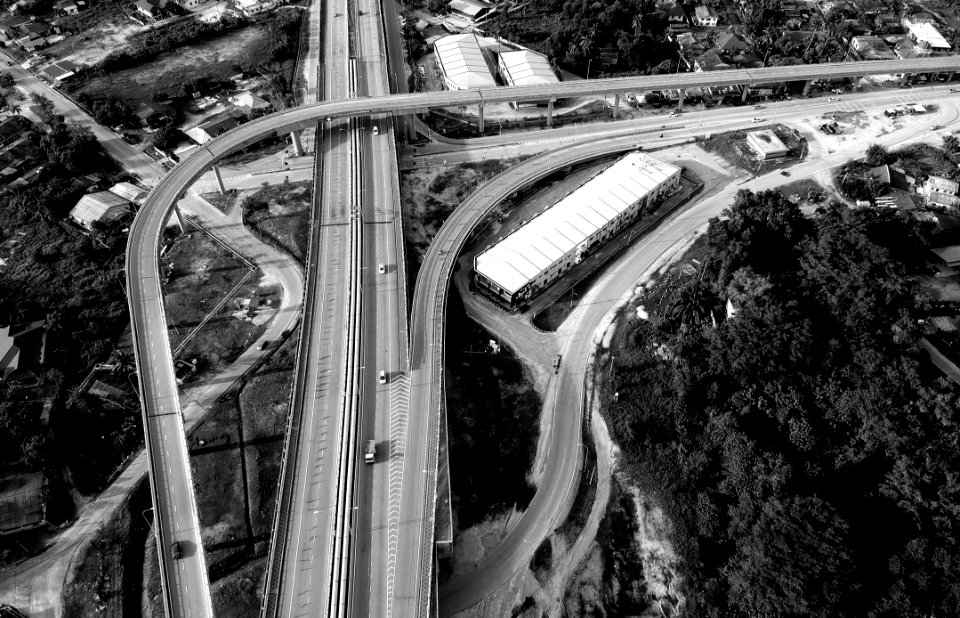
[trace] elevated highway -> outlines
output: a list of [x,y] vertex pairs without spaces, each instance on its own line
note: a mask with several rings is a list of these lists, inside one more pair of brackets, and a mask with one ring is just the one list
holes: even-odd
[[[712,85],[755,84],[821,78],[958,71],[960,57],[938,57],[907,60],[824,64],[691,74],[647,76],[562,83],[545,87],[516,87],[471,91],[422,93],[348,99],[311,104],[258,118],[213,140],[184,160],[158,183],[139,212],[131,228],[128,244],[127,274],[133,335],[143,398],[146,440],[151,461],[150,474],[158,523],[157,530],[165,599],[170,616],[204,616],[212,614],[182,426],[177,391],[166,333],[158,254],[159,238],[175,204],[191,184],[220,159],[263,138],[315,126],[320,119],[411,114],[438,107],[583,96]],[[398,553],[413,550],[410,564],[397,579],[390,603],[394,615],[424,615],[428,606],[432,567],[433,516],[435,495],[437,413],[442,391],[442,356],[427,349],[442,345],[442,331],[423,318],[411,323],[411,402],[406,435],[411,437],[403,468],[413,475],[402,489]],[[431,319],[442,322],[446,286],[433,285],[435,296]],[[173,562],[170,549],[173,540],[187,540],[186,558]],[[443,275],[427,261],[420,277]],[[328,137],[336,143],[339,123],[328,122]],[[437,244],[438,251],[451,251],[454,246]]]

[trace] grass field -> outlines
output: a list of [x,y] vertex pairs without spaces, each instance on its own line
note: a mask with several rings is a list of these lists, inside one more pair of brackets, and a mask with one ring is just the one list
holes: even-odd
[[205,420],[190,436],[191,458],[204,544],[218,614],[226,616],[255,616],[259,608],[266,555],[269,549],[272,522],[298,333],[294,332],[262,366],[223,396]]
[[313,182],[300,182],[276,185],[263,188],[243,202],[243,218],[246,225],[251,228],[267,241],[285,251],[302,263],[305,258],[309,243],[308,231],[313,200]]
[[[200,370],[218,371],[231,362],[259,336],[271,312],[269,306],[279,304],[280,292],[277,286],[261,287],[262,276],[256,272],[251,277],[249,267],[204,233],[195,231],[177,239],[172,248],[163,258],[165,270],[170,273],[169,281],[164,285],[165,303],[171,346],[176,350],[211,312],[213,316],[189,340],[176,356],[187,360],[198,359]],[[249,299],[256,310],[252,312],[241,310],[235,302],[241,299]]]

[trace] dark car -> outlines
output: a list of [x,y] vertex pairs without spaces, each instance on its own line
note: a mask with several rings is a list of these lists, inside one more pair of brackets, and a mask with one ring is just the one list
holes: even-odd
[[181,541],[176,541],[171,544],[171,549],[172,555],[175,560],[179,560],[183,555],[183,549]]

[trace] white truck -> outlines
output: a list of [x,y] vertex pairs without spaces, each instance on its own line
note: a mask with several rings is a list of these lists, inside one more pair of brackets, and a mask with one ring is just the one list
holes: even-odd
[[365,447],[364,460],[366,464],[371,464],[375,463],[376,455],[376,442],[373,440],[368,440]]

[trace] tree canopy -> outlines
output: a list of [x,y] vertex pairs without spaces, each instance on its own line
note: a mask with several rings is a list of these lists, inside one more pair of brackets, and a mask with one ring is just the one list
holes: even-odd
[[809,219],[777,192],[740,193],[723,218],[711,220],[700,267],[694,273],[669,275],[645,298],[650,320],[631,319],[617,331],[611,352],[614,356],[604,407],[611,431],[622,450],[624,465],[640,488],[662,504],[675,524],[674,540],[682,560],[690,616],[912,616],[953,615],[960,606],[960,543],[956,528],[960,519],[960,397],[919,352],[917,320],[926,303],[893,245],[916,246],[916,229],[895,214],[831,205]]

